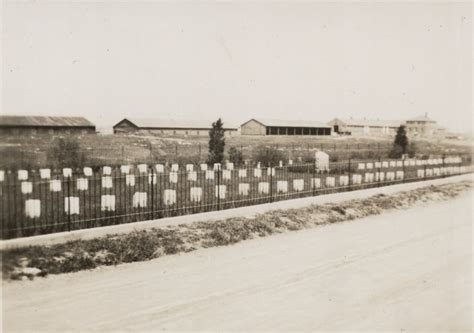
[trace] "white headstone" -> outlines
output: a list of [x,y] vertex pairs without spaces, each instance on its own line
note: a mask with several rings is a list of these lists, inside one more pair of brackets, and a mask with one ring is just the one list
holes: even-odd
[[234,170],[234,163],[230,162],[229,161],[226,165],[226,169],[230,170]]
[[104,166],[102,172],[103,170],[103,175],[111,175],[112,170],[110,166]]
[[205,173],[205,178],[208,180],[213,180],[214,178],[214,171],[212,170],[206,170]]
[[192,164],[186,164],[186,170],[187,172],[191,172],[194,171],[194,165]]
[[326,180],[326,187],[335,187],[335,178],[333,177],[327,177]]
[[293,190],[299,192],[304,190],[304,179],[294,179],[293,182]]
[[126,185],[129,186],[135,186],[135,176],[133,175],[126,175]]
[[93,174],[92,168],[88,167],[84,167],[83,170],[84,175],[88,177],[92,176]]
[[137,168],[139,172],[140,173],[147,173],[148,171],[148,165],[146,164],[139,164],[138,166],[137,164]]
[[373,173],[365,173],[364,177],[364,181],[367,183],[369,183],[373,182],[374,178],[374,177]]
[[122,174],[129,174],[130,170],[130,166],[128,165],[121,165],[120,169]]
[[315,159],[316,169],[319,171],[328,171],[329,169],[329,155],[326,153],[321,151],[317,151],[315,154]]
[[245,169],[240,169],[239,168],[238,173],[239,178],[243,178],[247,177],[247,170]]
[[191,187],[190,190],[190,198],[192,202],[200,202],[202,197],[202,188],[198,187]]
[[50,191],[54,192],[58,192],[61,191],[61,181],[59,180],[51,180],[50,183]]
[[239,195],[243,196],[247,196],[249,192],[249,188],[250,188],[248,183],[239,183],[238,190]]
[[101,195],[101,210],[104,211],[115,211],[115,195],[111,195],[107,194],[108,195]]
[[220,198],[221,199],[225,199],[226,193],[226,185],[216,185],[215,188],[215,196]]
[[339,185],[341,186],[345,186],[349,185],[349,176],[345,175],[341,175],[339,178]]
[[197,172],[195,171],[190,171],[189,173],[188,171],[187,177],[188,181],[197,181]]
[[204,164],[200,164],[201,171],[207,171],[208,169],[208,165],[203,163]]
[[63,176],[67,178],[72,177],[72,169],[70,168],[63,168]]
[[223,179],[226,180],[230,180],[231,178],[232,173],[231,170],[223,170],[222,173]]
[[321,188],[321,179],[319,178],[312,178],[311,182],[312,188]]
[[5,178],[5,174],[4,170],[0,170],[0,182],[3,182]]
[[353,174],[352,177],[352,184],[356,185],[361,184],[361,182],[362,176],[358,174]]
[[261,177],[262,173],[260,168],[255,168],[254,171],[254,177],[259,178]]
[[133,207],[136,208],[143,208],[147,207],[147,192],[135,192],[133,196]]
[[156,164],[155,167],[157,173],[164,173],[164,165],[162,164]]
[[167,205],[172,205],[176,203],[176,190],[171,189],[168,189],[164,190],[164,198],[163,196],[164,204]]
[[277,181],[277,192],[280,193],[287,193],[288,191],[288,182],[286,181],[279,181],[281,180]]
[[178,181],[178,173],[173,171],[169,173],[169,179],[171,183],[177,183]]
[[272,167],[270,168],[271,167],[267,168],[267,176],[275,176],[276,172],[275,168]]
[[18,170],[18,180],[27,180],[28,178],[28,171],[26,170]]
[[25,213],[26,217],[32,218],[36,218],[40,217],[41,213],[41,203],[39,199],[29,199],[25,201]]
[[27,194],[32,193],[33,188],[32,183],[33,182],[24,181],[22,182],[21,183],[21,191],[23,194]]
[[158,176],[155,174],[148,174],[148,184],[149,184],[152,185],[150,184],[156,185],[158,181]]
[[50,179],[51,177],[51,170],[49,169],[41,169],[39,170],[40,174],[40,178],[43,179]]
[[78,178],[77,181],[77,190],[82,191],[88,190],[88,179],[86,178]]
[[111,176],[103,176],[101,181],[102,185],[102,188],[112,188],[113,186],[113,181]]
[[79,197],[65,197],[64,200],[64,208],[65,213],[69,215],[80,214]]
[[215,171],[221,170],[221,163],[214,163],[213,168],[214,172]]
[[258,185],[258,190],[259,194],[268,194],[269,192],[269,183],[267,182],[259,182]]
[[179,165],[176,163],[175,163],[171,165],[171,171],[176,172],[180,171],[179,170]]

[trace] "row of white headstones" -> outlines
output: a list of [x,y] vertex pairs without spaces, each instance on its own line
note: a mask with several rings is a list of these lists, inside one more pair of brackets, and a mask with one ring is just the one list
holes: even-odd
[[[400,180],[404,179],[404,171],[395,171],[383,172],[379,171],[374,173],[366,172],[363,178],[361,174],[352,174],[352,184],[357,185],[364,183]],[[417,177],[430,177],[460,173],[466,172],[466,167],[462,166],[451,166],[449,167],[422,169],[417,169]],[[41,201],[38,199],[27,199],[25,202],[25,213],[27,217],[34,218],[40,217],[41,213]],[[326,188],[332,188],[336,187],[336,177],[331,176],[320,178],[311,178],[310,185],[311,189],[319,189],[323,187],[323,180]],[[80,214],[79,197],[64,197],[64,209],[66,214]],[[146,208],[148,201],[148,192],[135,192],[132,198],[132,204],[134,208]],[[106,194],[101,196],[101,211],[115,211],[115,195]],[[163,192],[163,204],[167,206],[175,205],[177,201],[176,189],[165,189]],[[190,187],[190,201],[194,203],[199,203],[202,199],[203,191],[201,187]],[[227,185],[215,185],[215,198],[226,199]],[[284,194],[288,192],[288,181],[284,180],[277,180],[276,187],[277,194]],[[293,179],[292,183],[294,192],[304,192],[305,183],[305,179]],[[250,187],[250,183],[238,183],[238,195],[244,197],[249,195]],[[269,194],[270,185],[269,182],[258,182],[258,193],[261,195]],[[339,186],[349,186],[349,175],[339,175]]]

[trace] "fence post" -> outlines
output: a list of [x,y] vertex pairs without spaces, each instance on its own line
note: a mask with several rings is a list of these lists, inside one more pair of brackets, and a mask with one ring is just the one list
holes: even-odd
[[[273,202],[273,173],[272,164],[270,161],[269,165],[270,171],[270,202]],[[268,173],[268,170],[267,171]]]
[[154,219],[154,211],[155,213],[154,204],[154,189],[155,177],[154,168],[152,164],[151,169],[151,207],[152,209],[151,214],[151,218]]
[[352,187],[352,179],[351,175],[352,177],[351,170],[351,158],[349,158],[348,163],[348,172],[349,180],[348,184],[349,186],[349,190],[353,189],[352,188],[351,185]]
[[446,177],[445,166],[445,154],[443,154],[442,157],[442,170],[443,170],[442,174],[442,178],[445,178]]
[[220,171],[221,167],[219,166],[218,165],[217,172],[217,210],[220,210]]
[[71,231],[71,213],[70,215],[71,207],[70,190],[70,185],[72,176],[71,174],[69,178],[68,176],[67,186],[68,200],[68,209],[67,213],[68,217],[68,231]]
[[403,172],[402,183],[405,183],[405,159],[402,159],[402,170]]

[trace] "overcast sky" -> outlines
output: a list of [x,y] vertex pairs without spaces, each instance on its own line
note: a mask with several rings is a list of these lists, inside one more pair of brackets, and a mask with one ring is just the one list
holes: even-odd
[[220,116],[228,123],[240,124],[251,118],[307,119],[326,122],[335,117],[359,117],[387,119],[406,119],[425,113],[452,130],[472,130],[472,15],[470,3],[434,2],[370,2],[239,2],[77,1],[73,2],[11,1],[3,3],[2,19],[2,113],[26,115],[82,115],[102,126],[114,124],[124,117],[215,119]]

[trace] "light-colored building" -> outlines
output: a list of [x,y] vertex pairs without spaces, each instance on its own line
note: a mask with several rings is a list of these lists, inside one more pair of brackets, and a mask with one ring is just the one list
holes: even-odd
[[429,118],[427,113],[424,114],[412,119],[406,120],[406,128],[408,136],[417,137],[431,137],[437,135],[442,135],[443,129],[438,126],[436,121]]
[[[163,136],[209,136],[209,131],[212,127],[212,121],[192,120],[181,120],[159,119],[125,118],[112,127],[115,134],[137,134]],[[234,127],[225,126],[225,121],[224,123],[225,137],[234,136],[238,134],[238,129]]]
[[399,126],[405,123],[402,121],[377,120],[365,119],[342,118],[335,118],[327,124],[332,127],[334,133],[339,134],[369,136],[374,136],[395,135],[397,130]]
[[241,135],[250,135],[263,136],[267,135],[282,136],[326,136],[331,135],[331,127],[323,123],[313,121],[293,120],[284,120],[253,118],[241,125]]
[[45,134],[49,135],[60,134],[82,134],[95,133],[96,129],[94,124],[82,117],[67,117],[45,116],[12,116],[7,115],[3,116],[0,116],[0,134],[3,135],[37,135]]

